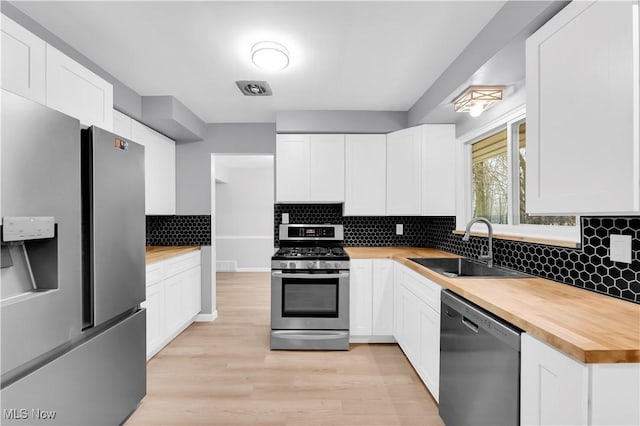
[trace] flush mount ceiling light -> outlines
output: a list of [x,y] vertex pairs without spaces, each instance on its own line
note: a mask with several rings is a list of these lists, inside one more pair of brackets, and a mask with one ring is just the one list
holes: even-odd
[[454,110],[457,112],[468,112],[473,117],[479,117],[483,112],[502,100],[502,98],[504,87],[499,87],[493,86],[489,87],[485,86],[469,86],[464,92],[454,99]]
[[264,41],[255,44],[252,48],[251,53],[252,62],[259,68],[270,71],[279,71],[285,69],[289,63],[289,52],[284,46],[278,43],[270,41]]

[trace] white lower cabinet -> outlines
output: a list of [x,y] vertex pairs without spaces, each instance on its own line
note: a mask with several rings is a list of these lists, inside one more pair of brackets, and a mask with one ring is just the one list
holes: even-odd
[[165,325],[165,286],[163,282],[160,282],[147,287],[146,292],[146,300],[144,304],[147,311],[147,321],[146,325],[147,335],[147,359],[152,355],[150,349],[155,348],[160,348],[163,344]]
[[394,282],[394,262],[389,259],[377,259],[373,261],[372,310],[372,332],[373,336],[386,336],[388,338],[393,335]]
[[350,267],[350,343],[380,343],[393,342],[392,332],[393,328],[393,261],[386,259],[351,259]]
[[147,310],[147,359],[151,358],[193,322],[195,318],[201,309],[201,278],[200,251],[197,251],[178,256],[162,261],[147,265],[147,279],[146,300],[143,305]]
[[352,340],[357,336],[370,336],[372,332],[372,260],[360,259],[355,259],[350,262],[349,300],[350,336]]
[[395,264],[395,315],[393,332],[396,340],[422,380],[437,402],[439,399],[440,313],[440,296],[441,286],[400,264]]
[[640,364],[584,364],[523,332],[521,342],[521,425],[640,425]]

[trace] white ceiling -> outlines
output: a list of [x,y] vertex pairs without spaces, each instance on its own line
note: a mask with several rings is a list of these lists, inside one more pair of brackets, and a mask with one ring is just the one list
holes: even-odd
[[[325,2],[93,2],[81,1],[13,2],[14,5],[142,96],[173,95],[206,122],[274,122],[276,111],[299,110],[408,110],[487,23],[503,5],[504,1]],[[255,68],[250,61],[250,47],[260,40],[274,40],[286,45],[290,52],[290,67],[278,73],[269,73]],[[245,97],[237,89],[235,80],[268,80],[274,93],[272,97]]]

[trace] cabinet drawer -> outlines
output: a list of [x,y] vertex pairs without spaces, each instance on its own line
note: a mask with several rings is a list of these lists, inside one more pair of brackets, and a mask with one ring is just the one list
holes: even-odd
[[146,286],[152,285],[160,281],[164,278],[164,273],[163,269],[164,262],[157,262],[152,264],[146,265]]
[[171,277],[182,272],[194,267],[200,265],[200,251],[197,251],[189,253],[183,255],[172,258],[166,261],[164,268],[164,274],[165,278]]
[[441,287],[424,277],[404,266],[398,268],[398,282],[404,286],[421,300],[438,313],[440,312],[440,297]]

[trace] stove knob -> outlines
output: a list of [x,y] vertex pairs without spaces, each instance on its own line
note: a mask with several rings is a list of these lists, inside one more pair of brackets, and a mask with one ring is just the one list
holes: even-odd
[[289,268],[291,269],[295,269],[296,267],[296,266],[295,262],[290,262],[289,264]]
[[309,269],[314,269],[316,267],[316,263],[312,261],[309,261],[307,265]]
[[280,262],[280,267],[284,269],[286,269],[287,265],[287,263],[285,262]]

